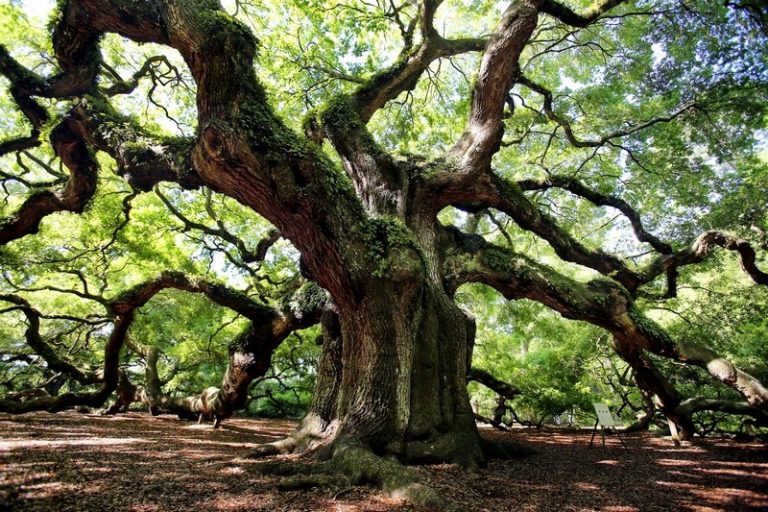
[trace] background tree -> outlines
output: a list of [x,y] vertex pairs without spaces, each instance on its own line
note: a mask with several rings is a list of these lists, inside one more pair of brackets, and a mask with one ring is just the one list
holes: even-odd
[[[440,499],[384,454],[408,463],[449,461],[473,468],[496,452],[477,433],[466,389],[475,338],[475,322],[455,302],[464,285],[482,282],[509,300],[528,299],[608,332],[614,351],[631,367],[638,385],[687,436],[696,430],[691,414],[706,409],[747,414],[764,423],[768,392],[757,377],[738,365],[738,349],[711,342],[704,331],[665,329],[648,311],[656,302],[702,298],[682,293],[718,246],[731,251],[745,272],[733,289],[764,305],[767,279],[753,247],[765,243],[765,160],[758,156],[765,132],[765,10],[752,4],[602,1],[592,5],[566,5],[550,0],[519,0],[508,4],[445,2],[237,2],[159,0],[141,3],[61,1],[50,23],[50,42],[33,29],[0,47],[0,69],[9,87],[7,139],[1,145],[6,196],[0,228],[8,314],[49,370],[69,375],[86,390],[23,402],[3,401],[3,409],[18,411],[101,403],[120,383],[120,350],[142,317],[150,324],[156,295],[175,322],[194,313],[160,292],[168,287],[198,294],[219,305],[192,319],[229,326],[208,335],[229,337],[229,364],[219,388],[182,402],[183,408],[219,419],[241,405],[250,382],[265,371],[272,352],[291,332],[321,320],[323,340],[312,403],[300,427],[289,439],[260,448],[258,454],[314,452],[329,459],[324,467],[428,504]],[[655,357],[694,367],[732,390],[720,397],[685,396]],[[173,345],[183,328],[145,329],[131,347],[152,368],[148,341]],[[77,347],[105,344],[101,373],[87,370]],[[17,6],[3,6],[6,24],[26,26]],[[272,249],[279,239],[298,272]],[[152,403],[170,404],[147,386]]]

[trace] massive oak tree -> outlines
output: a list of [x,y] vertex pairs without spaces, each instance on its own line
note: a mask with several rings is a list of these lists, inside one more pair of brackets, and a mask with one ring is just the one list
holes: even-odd
[[[258,23],[259,2],[236,2],[226,10],[215,0],[61,0],[51,24],[52,61],[37,68],[25,66],[18,48],[0,46],[0,71],[30,133],[2,141],[0,155],[30,155],[32,149],[49,143],[67,173],[52,168],[54,184],[27,183],[1,225],[0,242],[9,246],[33,236],[51,216],[83,212],[98,193],[104,154],[135,194],[157,190],[171,218],[231,245],[240,263],[259,262],[280,236],[299,252],[302,278],[317,284],[292,288],[282,307],[172,269],[127,289],[91,291],[83,274],[80,295],[104,307],[100,322],[112,325],[102,372],[83,372],[55,354],[39,329],[42,313],[16,292],[0,296],[9,309],[25,314],[27,342],[49,363],[85,383],[101,383],[101,390],[86,395],[70,394],[2,406],[15,412],[101,402],[119,386],[119,351],[124,342],[148,361],[146,399],[151,407],[225,417],[242,404],[249,381],[265,372],[272,351],[291,331],[321,322],[322,345],[313,400],[307,415],[291,438],[259,449],[259,453],[318,453],[349,474],[427,502],[435,497],[388,461],[390,455],[405,463],[452,462],[471,467],[483,464],[492,451],[479,437],[466,389],[475,336],[475,321],[455,304],[457,291],[470,282],[491,286],[509,300],[531,299],[569,318],[593,323],[610,334],[614,351],[632,367],[637,383],[685,433],[692,434],[691,413],[708,408],[745,413],[765,422],[768,391],[759,380],[713,350],[705,340],[676,340],[644,313],[638,301],[675,297],[682,270],[702,263],[718,248],[728,251],[758,288],[768,285],[755,245],[737,233],[743,223],[765,240],[765,211],[751,194],[740,217],[721,215],[733,231],[665,225],[665,214],[682,225],[696,216],[679,213],[740,192],[746,166],[759,167],[754,153],[764,133],[766,12],[755,3],[604,0],[587,6],[547,0],[463,3],[438,0],[391,2],[300,2],[280,12],[287,27],[309,27],[285,58],[285,49],[259,42],[282,28]],[[166,287],[200,294],[248,319],[249,325],[233,344],[221,387],[184,400],[162,396],[154,368],[158,354],[129,335],[135,311]],[[253,249],[219,222],[216,228],[189,218],[158,190],[167,181],[186,189],[203,188],[233,199],[269,221],[274,229]],[[192,77],[191,133],[174,136],[121,110],[121,98],[151,80],[149,103],[164,107],[154,89],[185,73]],[[657,367],[651,354],[700,368],[742,396],[742,401],[685,400]],[[128,79],[111,65],[100,49],[106,35],[176,49],[183,65],[159,54],[139,64]],[[287,108],[273,74],[281,60],[297,69],[302,108]],[[625,226],[591,235],[578,219],[606,209]],[[618,239],[643,254],[606,248]],[[505,235],[492,237],[477,228],[481,221]],[[658,218],[652,219],[636,205],[646,205]],[[699,177],[716,187],[704,193]],[[763,187],[758,168],[752,181]]]

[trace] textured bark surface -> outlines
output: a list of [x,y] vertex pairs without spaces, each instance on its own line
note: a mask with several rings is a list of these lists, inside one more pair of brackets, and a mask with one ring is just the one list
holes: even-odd
[[435,462],[448,461],[467,466],[476,466],[484,462],[466,389],[467,366],[474,335],[474,325],[443,291],[426,281],[422,273],[400,268],[405,275],[396,284],[380,278],[371,280],[366,297],[355,311],[327,310],[323,319],[323,353],[319,362],[316,389],[308,415],[292,438],[264,448],[265,453],[273,450],[300,453],[325,447],[333,454],[336,447],[359,442],[371,447],[376,453],[393,455],[407,462]]

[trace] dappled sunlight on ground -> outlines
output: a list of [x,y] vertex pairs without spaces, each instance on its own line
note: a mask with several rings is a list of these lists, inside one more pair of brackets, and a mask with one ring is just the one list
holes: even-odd
[[84,446],[88,447],[97,446],[120,445],[131,445],[137,443],[141,443],[152,442],[135,438],[109,438],[87,437],[89,438],[56,440],[34,440],[19,438],[0,441],[0,451],[7,450],[16,450],[21,449],[28,450],[38,448],[51,449],[78,446]]
[[[85,415],[36,413],[23,416],[0,415],[0,512],[48,511],[95,512],[106,510],[153,512],[201,510],[220,511],[308,511],[377,512],[418,510],[366,487],[318,488],[302,491],[279,491],[275,485],[280,479],[269,472],[270,464],[292,463],[297,457],[284,456],[273,459],[247,459],[242,456],[261,442],[271,442],[288,434],[297,424],[291,421],[229,419],[216,431],[208,424],[184,423],[171,416],[156,417],[135,413],[113,417]],[[671,440],[643,434],[624,437],[630,449],[626,451],[613,435],[589,448],[589,432],[517,430],[507,433],[483,429],[485,437],[528,444],[537,451],[534,455],[511,461],[491,461],[488,468],[468,474],[450,465],[421,466],[414,469],[431,485],[470,512],[554,510],[558,511],[593,510],[621,512],[670,511],[768,510],[768,453],[761,443],[738,444],[723,440],[698,440],[675,448]]]

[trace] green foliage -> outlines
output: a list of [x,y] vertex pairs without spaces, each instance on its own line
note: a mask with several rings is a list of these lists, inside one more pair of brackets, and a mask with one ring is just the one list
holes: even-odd
[[254,382],[250,390],[251,399],[246,412],[254,415],[268,417],[291,417],[298,418],[304,415],[309,407],[315,379],[315,368],[321,347],[314,341],[319,336],[319,327],[314,327],[293,335],[280,345],[273,356],[273,367],[264,377]]
[[[529,301],[505,302],[495,292],[484,286],[463,287],[459,297],[463,306],[468,308],[476,318],[479,325],[473,359],[473,366],[486,370],[500,380],[513,384],[522,393],[510,403],[520,419],[536,424],[551,422],[553,417],[573,411],[591,411],[591,402],[608,398],[592,392],[599,387],[602,377],[592,363],[601,354],[599,330],[585,323],[564,320],[543,306]],[[487,389],[474,384],[470,388],[472,399],[483,415],[490,416],[495,404],[495,395]]]
[[[153,193],[133,197],[123,181],[106,174],[100,178],[98,197],[82,215],[58,215],[45,218],[38,236],[24,238],[2,248],[4,292],[15,292],[24,296],[45,315],[64,315],[101,322],[93,325],[73,320],[42,320],[40,335],[55,344],[69,361],[84,368],[98,369],[102,365],[103,349],[111,329],[105,308],[86,297],[90,294],[112,299],[170,269],[239,287],[249,286],[248,293],[266,296],[274,295],[274,283],[290,281],[297,276],[296,251],[282,241],[276,251],[270,251],[258,272],[248,271],[238,257],[237,249],[215,236],[184,229],[184,222],[170,214],[167,206]],[[219,385],[228,361],[228,345],[245,327],[245,320],[227,309],[219,307],[202,296],[171,290],[160,293],[138,311],[130,335],[141,344],[159,347],[163,355],[158,363],[165,391],[172,393],[195,394],[208,387]],[[187,220],[215,227],[223,227],[253,248],[273,227],[231,199],[164,187],[163,195]],[[0,357],[5,361],[20,355],[32,355],[31,359],[19,359],[10,364],[0,364],[0,393],[41,386],[54,377],[23,340],[27,322],[23,316],[5,314],[0,325]],[[122,365],[135,383],[140,384],[144,377],[143,361],[129,350],[123,350]],[[304,300],[317,300],[320,292],[315,290],[305,294]],[[69,383],[59,391],[78,389],[77,385]],[[112,164],[104,159],[101,164],[108,169]]]

